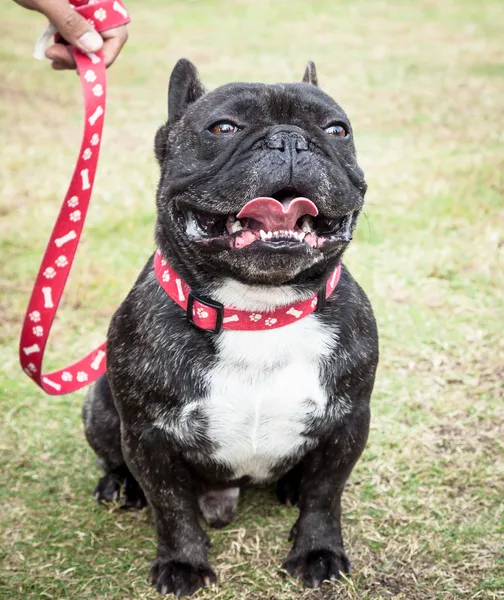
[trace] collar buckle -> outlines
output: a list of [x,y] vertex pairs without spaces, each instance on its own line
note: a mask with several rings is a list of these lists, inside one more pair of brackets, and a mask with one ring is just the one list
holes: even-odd
[[321,313],[324,309],[326,305],[326,290],[325,285],[318,290],[317,297],[317,303],[315,311],[317,313]]
[[[224,315],[224,306],[223,304],[205,296],[196,294],[195,292],[191,290],[188,296],[186,314],[187,321],[200,330],[216,334],[222,330]],[[199,326],[193,319],[193,310],[194,300],[196,300],[203,305],[216,311],[216,323],[214,328],[207,328]]]

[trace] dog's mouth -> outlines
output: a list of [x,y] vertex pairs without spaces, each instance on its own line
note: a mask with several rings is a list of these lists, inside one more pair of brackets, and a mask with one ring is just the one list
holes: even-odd
[[353,211],[341,217],[331,218],[320,214],[315,204],[310,200],[299,195],[298,191],[292,188],[284,188],[270,197],[258,197],[245,204],[239,212],[234,214],[220,215],[194,210],[187,212],[186,232],[192,240],[212,246],[241,249],[254,244],[275,250],[284,249],[321,248],[326,245],[336,242],[349,242],[358,211]]

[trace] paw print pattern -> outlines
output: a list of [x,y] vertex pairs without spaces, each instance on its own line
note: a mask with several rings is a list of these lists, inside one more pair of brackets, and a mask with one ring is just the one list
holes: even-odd
[[76,207],[79,203],[78,197],[76,196],[72,196],[67,202],[68,207],[72,208]]
[[56,272],[54,268],[52,267],[48,267],[44,270],[43,275],[46,279],[51,279],[55,277],[56,276]]
[[208,313],[204,308],[200,307],[199,306],[196,310],[197,316],[203,319],[204,319],[208,317]]
[[311,308],[313,309],[317,306],[318,300],[318,298],[316,297],[312,299],[311,304]]
[[99,135],[95,133],[91,138],[90,143],[93,146],[97,146],[100,140],[100,139]]
[[277,321],[277,319],[275,318],[267,318],[265,322],[266,326],[270,327],[276,323]]
[[165,270],[162,275],[162,279],[165,283],[166,282],[170,281],[170,274],[168,270]]
[[38,337],[42,337],[43,335],[43,330],[42,326],[34,326],[32,329],[34,335]]
[[67,256],[61,255],[56,259],[55,263],[56,265],[57,266],[61,268],[67,266],[68,262],[68,261],[66,257]]
[[83,160],[88,160],[91,158],[92,154],[92,152],[90,148],[86,148],[83,153],[82,156]]
[[74,222],[76,222],[80,220],[81,218],[81,211],[79,210],[74,210],[69,216],[70,220]]
[[72,381],[73,377],[71,373],[67,371],[64,371],[61,375],[61,379],[64,381],[68,382]]
[[36,373],[37,371],[37,367],[32,363],[28,363],[27,368],[28,371],[30,371],[30,373]]
[[96,80],[97,77],[95,72],[91,69],[88,69],[84,75],[84,78],[87,82],[92,83]]
[[39,311],[33,311],[29,313],[29,317],[32,322],[38,322],[41,320],[41,316]]
[[253,313],[249,315],[249,318],[252,322],[256,322],[262,319],[262,315],[258,313]]
[[166,266],[167,265],[167,261],[164,259],[161,260],[161,265],[164,266]]
[[77,374],[76,378],[78,382],[84,382],[88,380],[88,376],[86,372],[82,371],[79,371]]
[[93,94],[97,97],[101,97],[103,94],[103,86],[100,84],[96,84],[92,89]]
[[102,8],[100,8],[94,12],[94,16],[97,20],[101,22],[105,20],[107,18],[107,14],[105,10]]

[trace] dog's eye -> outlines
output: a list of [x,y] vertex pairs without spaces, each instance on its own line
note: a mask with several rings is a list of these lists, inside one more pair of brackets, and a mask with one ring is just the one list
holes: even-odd
[[339,137],[345,137],[348,135],[348,131],[345,125],[341,123],[336,123],[334,124],[329,126],[324,129],[324,131],[330,135],[333,135]]
[[220,122],[211,126],[209,129],[210,132],[216,135],[226,135],[233,134],[239,131],[238,127],[232,123],[228,122]]

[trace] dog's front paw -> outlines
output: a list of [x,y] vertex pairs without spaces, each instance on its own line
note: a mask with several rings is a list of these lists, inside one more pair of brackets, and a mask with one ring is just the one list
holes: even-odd
[[100,478],[93,492],[93,496],[99,504],[106,502],[114,502],[118,500],[120,496],[121,482],[115,474],[107,474]]
[[333,581],[339,579],[342,572],[350,574],[350,563],[342,547],[336,551],[322,549],[305,552],[292,552],[282,566],[290,575],[301,577],[305,584],[312,588],[318,588],[324,579]]
[[136,508],[141,509],[147,505],[147,501],[144,493],[137,481],[132,477],[127,477],[122,495],[120,507],[125,510],[127,509]]
[[150,571],[150,580],[160,594],[166,594],[173,593],[179,598],[185,596],[190,596],[202,587],[208,586],[216,581],[216,575],[208,564],[192,564],[189,562],[176,561],[163,558],[158,558],[152,564]]

